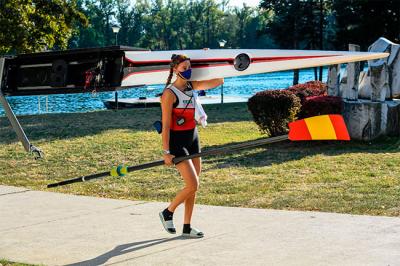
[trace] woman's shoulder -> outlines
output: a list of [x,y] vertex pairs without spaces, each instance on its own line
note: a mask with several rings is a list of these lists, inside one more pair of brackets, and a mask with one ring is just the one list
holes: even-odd
[[171,87],[168,87],[164,88],[164,89],[162,93],[162,96],[170,96],[168,95],[174,96],[174,92],[172,91]]
[[172,99],[174,102],[176,99],[175,93],[171,90],[171,87],[166,87],[163,91],[161,98],[164,99]]

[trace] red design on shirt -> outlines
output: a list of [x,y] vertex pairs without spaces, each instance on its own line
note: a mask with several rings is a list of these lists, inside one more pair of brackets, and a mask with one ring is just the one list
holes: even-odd
[[[196,127],[196,123],[194,118],[195,110],[194,108],[186,108],[186,110],[183,109],[185,108],[173,108],[172,112],[172,116],[170,128],[172,130],[177,130],[175,131],[184,130],[190,130],[195,128]],[[178,124],[178,120],[180,119],[182,118],[184,119],[184,123],[180,125]]]

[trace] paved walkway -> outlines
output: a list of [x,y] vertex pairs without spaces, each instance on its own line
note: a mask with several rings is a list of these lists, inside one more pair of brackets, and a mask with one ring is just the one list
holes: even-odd
[[[206,236],[202,239],[183,239],[178,236],[173,236],[163,231],[158,216],[158,211],[165,207],[166,203],[106,199],[27,190],[22,188],[0,186],[0,257],[13,261],[50,265],[242,265],[400,265],[400,218],[360,216],[314,212],[284,211],[196,205],[193,224],[203,230]],[[175,222],[180,233],[183,208],[177,210]]]

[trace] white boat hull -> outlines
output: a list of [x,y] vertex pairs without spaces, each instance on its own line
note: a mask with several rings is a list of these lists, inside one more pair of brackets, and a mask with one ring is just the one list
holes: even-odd
[[[192,76],[191,80],[206,80],[216,78],[221,78],[255,74],[273,72],[338,64],[361,61],[373,60],[388,57],[388,53],[353,52],[343,51],[294,50],[277,50],[255,49],[219,49],[215,50],[183,50],[161,51],[141,51],[125,52],[125,60],[136,70],[124,75],[121,85],[122,87],[131,86],[161,84],[165,83],[168,77],[169,71],[169,64],[172,54],[185,54],[191,58],[192,70]],[[245,58],[248,56],[249,62],[248,67],[242,70],[235,68],[238,54]],[[153,68],[143,69],[140,68],[146,66],[150,66]]]

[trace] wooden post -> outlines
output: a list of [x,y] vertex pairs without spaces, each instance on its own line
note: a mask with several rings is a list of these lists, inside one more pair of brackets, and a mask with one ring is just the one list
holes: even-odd
[[327,81],[328,93],[329,96],[340,96],[339,92],[340,86],[340,65],[330,65],[328,69],[328,77]]
[[[347,100],[358,100],[358,92],[360,69],[360,62],[355,62],[353,63],[348,63],[347,68],[347,87],[345,91],[344,95]],[[358,45],[353,44],[349,44],[349,51],[360,51],[360,46]]]

